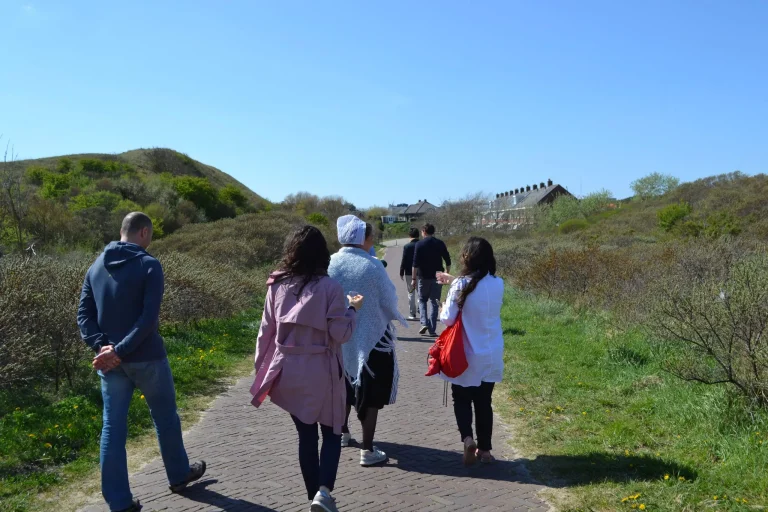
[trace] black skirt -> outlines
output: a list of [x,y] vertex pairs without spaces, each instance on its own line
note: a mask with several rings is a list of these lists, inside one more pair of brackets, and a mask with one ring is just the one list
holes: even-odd
[[[367,365],[371,372],[364,368],[361,373],[359,385],[353,386],[347,382],[347,404],[354,406],[360,420],[364,419],[366,410],[370,408],[381,409],[390,402],[394,377],[395,364],[394,353],[390,352],[383,352],[375,348],[371,352],[367,361]],[[378,349],[390,344],[391,334],[387,333],[377,345]]]

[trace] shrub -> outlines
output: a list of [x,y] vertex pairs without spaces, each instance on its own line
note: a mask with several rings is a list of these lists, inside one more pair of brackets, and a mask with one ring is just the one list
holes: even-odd
[[589,227],[589,223],[584,219],[570,219],[560,225],[559,230],[560,234],[567,234],[583,230]]
[[666,175],[656,172],[632,182],[630,186],[638,199],[645,200],[664,195],[672,191],[678,187],[680,180],[670,175]]
[[726,249],[708,257],[706,266],[692,265],[690,260],[680,262],[679,272],[668,275],[656,289],[649,329],[656,337],[672,344],[675,348],[667,362],[668,369],[683,379],[710,384],[730,384],[746,396],[768,406],[768,341],[765,334],[768,311],[768,256],[764,251],[744,257]]
[[45,178],[50,172],[44,167],[39,167],[32,166],[27,169],[26,174],[26,178],[29,183],[40,186],[42,185]]
[[233,205],[240,208],[245,208],[248,204],[248,199],[243,190],[236,186],[230,184],[219,190],[219,197],[221,202]]
[[72,198],[70,202],[70,209],[74,212],[91,208],[102,208],[108,211],[113,211],[122,200],[121,196],[112,192],[100,191],[99,192],[87,193],[82,193]]
[[103,174],[108,172],[109,168],[106,162],[101,160],[93,159],[81,159],[79,162],[82,169],[85,173],[90,174]]
[[678,222],[683,220],[692,213],[692,209],[690,205],[683,201],[678,202],[680,203],[673,204],[661,209],[657,213],[659,227],[668,232],[672,230],[676,226]]
[[42,175],[42,184],[41,195],[47,199],[56,199],[62,197],[68,193],[73,185],[72,180],[72,176],[69,174],[56,174],[48,172],[48,173]]
[[321,226],[329,226],[329,221],[323,214],[319,213],[313,213],[307,216],[307,221],[314,225]]

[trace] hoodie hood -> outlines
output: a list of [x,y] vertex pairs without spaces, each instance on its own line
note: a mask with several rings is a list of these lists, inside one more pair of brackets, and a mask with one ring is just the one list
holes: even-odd
[[103,254],[104,258],[103,259],[105,267],[110,268],[118,267],[134,259],[147,255],[147,251],[140,246],[132,243],[122,242],[111,242],[105,249]]

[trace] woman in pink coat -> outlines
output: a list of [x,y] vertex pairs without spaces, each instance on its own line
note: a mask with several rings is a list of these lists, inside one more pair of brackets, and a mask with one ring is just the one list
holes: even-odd
[[[255,361],[256,375],[251,391],[253,405],[259,407],[268,394],[274,403],[291,414],[299,435],[299,462],[313,512],[336,512],[335,499],[331,497],[340,458],[341,431],[345,418],[346,389],[344,379],[341,345],[349,340],[356,326],[356,312],[363,304],[362,296],[346,297],[340,284],[327,276],[330,254],[322,232],[311,226],[303,226],[288,237],[279,269],[270,276],[261,326],[257,341]],[[322,448],[318,458],[318,422],[323,436]]]

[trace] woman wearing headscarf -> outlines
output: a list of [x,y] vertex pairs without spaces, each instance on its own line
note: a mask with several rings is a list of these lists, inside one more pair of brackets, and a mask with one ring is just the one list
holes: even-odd
[[[344,371],[350,385],[348,392],[348,409],[354,405],[363,430],[363,444],[360,455],[360,466],[370,466],[385,462],[388,456],[373,444],[379,409],[395,402],[399,375],[395,350],[394,320],[406,323],[398,311],[396,289],[380,261],[371,256],[369,252],[374,243],[372,227],[353,215],[339,217],[337,222],[338,240],[343,247],[332,257],[328,272],[329,276],[340,283],[345,291],[365,296],[366,306],[358,315],[357,328],[351,338],[343,347]],[[348,446],[351,438],[346,421],[343,431],[342,446]]]

